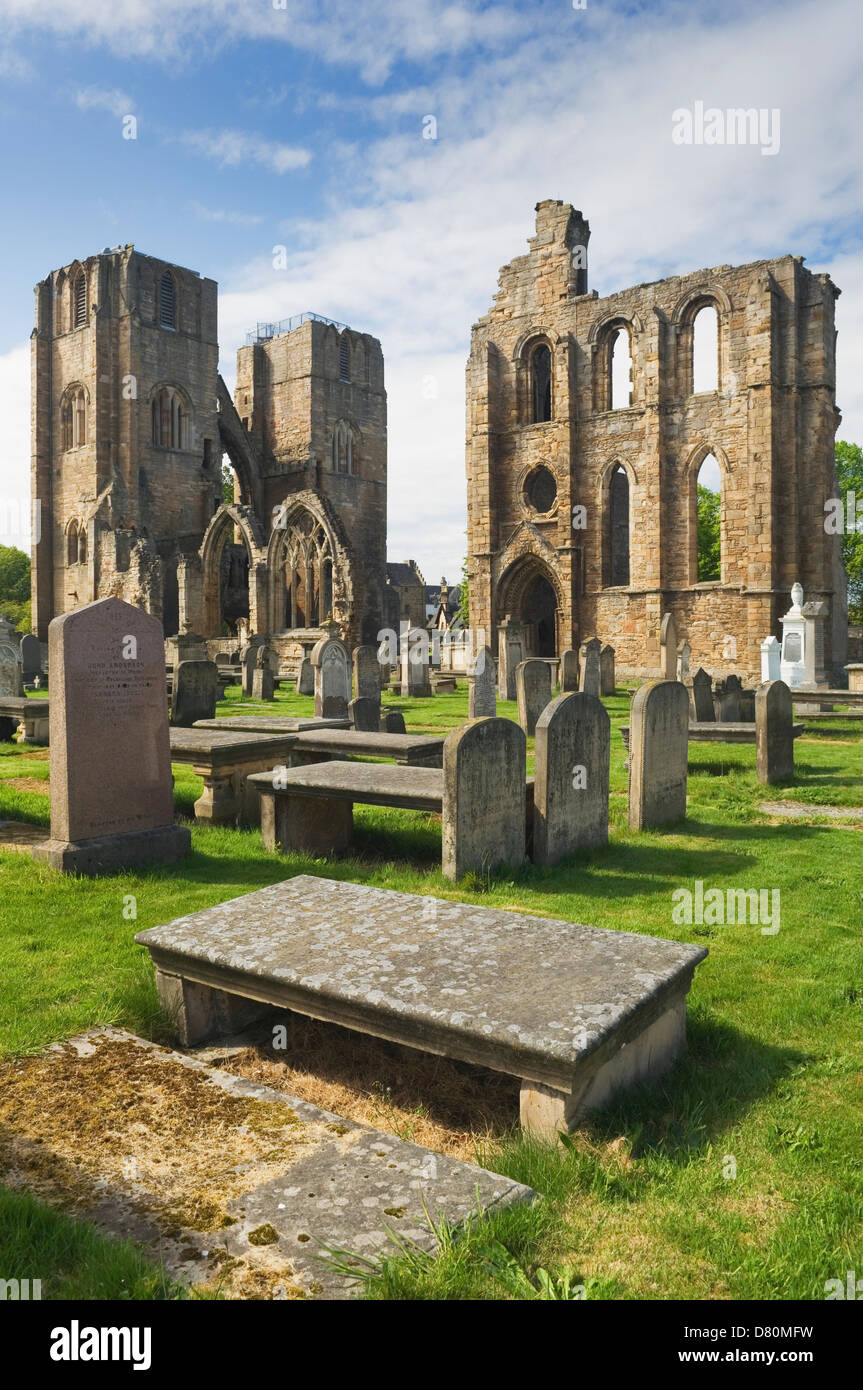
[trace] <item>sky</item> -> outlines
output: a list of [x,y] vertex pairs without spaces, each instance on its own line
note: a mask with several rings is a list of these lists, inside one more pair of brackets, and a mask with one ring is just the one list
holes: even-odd
[[[472,323],[490,308],[500,266],[526,250],[539,199],[571,201],[591,222],[589,285],[601,294],[695,269],[796,253],[837,283],[839,437],[863,443],[863,216],[859,77],[863,44],[860,0],[725,0],[721,3],[603,0],[449,4],[416,0],[0,0],[0,159],[5,197],[0,229],[0,409],[5,422],[0,457],[0,543],[26,545],[29,520],[29,338],[33,322],[33,285],[56,267],[124,242],[218,280],[221,370],[233,385],[236,350],[254,324],[312,310],[382,339],[389,419],[389,559],[416,559],[428,582],[458,578],[465,549],[464,372]],[[770,140],[750,145],[675,143],[675,111],[743,106],[771,114]]]

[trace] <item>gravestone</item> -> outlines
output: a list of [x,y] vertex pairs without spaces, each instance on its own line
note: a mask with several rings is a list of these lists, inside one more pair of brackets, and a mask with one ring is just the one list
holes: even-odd
[[561,653],[559,667],[559,677],[561,693],[572,693],[577,691],[579,687],[579,656],[577,651],[573,649],[566,649]]
[[793,699],[789,688],[783,681],[771,681],[762,684],[755,693],[756,748],[757,776],[759,783],[767,784],[785,781],[794,777]]
[[380,731],[390,733],[405,733],[406,731],[404,716],[402,712],[398,710],[388,710],[381,716]]
[[0,695],[4,696],[23,697],[24,692],[19,639],[15,626],[6,618],[0,616]]
[[41,675],[41,645],[38,638],[32,634],[26,634],[21,638],[20,647],[20,653],[22,668],[22,674],[24,682],[32,682]]
[[742,682],[739,676],[731,674],[725,680],[718,696],[719,707],[718,714],[720,722],[727,723],[736,723],[741,721],[740,702],[742,687]]
[[490,648],[482,647],[477,653],[469,672],[469,705],[468,718],[496,717],[496,676],[495,665]]
[[259,636],[253,636],[245,647],[240,650],[240,662],[242,669],[242,693],[244,698],[252,698],[255,666],[256,662],[256,651],[263,643],[263,638]]
[[403,634],[400,655],[400,669],[401,695],[405,697],[426,697],[432,694],[429,673],[429,659],[428,634],[418,628],[411,628]]
[[266,644],[258,647],[255,653],[255,662],[252,683],[252,697],[259,700],[274,701],[274,653]]
[[381,683],[380,678],[380,666],[376,649],[370,645],[360,645],[353,651],[352,658],[354,694],[358,698],[369,698],[380,704]]
[[181,660],[175,669],[172,693],[171,725],[191,728],[197,720],[214,718],[219,695],[218,667],[208,660]]
[[358,731],[376,733],[380,731],[380,702],[369,696],[358,696],[349,702],[348,711],[353,728]]
[[608,841],[610,754],[610,719],[599,699],[583,693],[569,693],[557,697],[542,712],[536,727],[534,806],[533,859],[536,864],[552,865],[576,850],[605,847]]
[[666,612],[659,630],[659,662],[662,672],[662,679],[668,681],[677,680],[677,630],[674,624],[674,615]]
[[301,662],[296,687],[296,693],[304,695],[314,695],[314,669],[309,658],[304,656]]
[[781,646],[776,636],[770,635],[761,643],[761,669],[762,683],[780,679]]
[[602,645],[598,639],[594,637],[582,644],[580,649],[579,662],[580,688],[581,692],[598,698],[601,690],[601,674],[600,669],[601,649]]
[[677,680],[687,685],[690,678],[690,671],[691,649],[689,642],[685,641],[681,645],[678,651],[676,675]]
[[703,668],[699,668],[691,680],[691,698],[693,718],[695,722],[714,722],[715,714],[712,689],[712,678]]
[[551,677],[548,663],[539,659],[530,659],[519,663],[516,669],[516,690],[518,706],[518,721],[526,736],[533,736],[540,715],[551,699]]
[[50,747],[51,839],[33,848],[34,857],[66,872],[93,874],[155,860],[171,863],[189,852],[191,838],[188,827],[175,825],[167,706],[165,696],[165,653],[161,622],[140,609],[113,597],[87,604],[53,620],[49,627],[49,658],[51,674]]
[[687,690],[680,682],[660,680],[647,682],[638,689],[631,705],[629,748],[629,797],[628,822],[631,829],[644,830],[681,820],[686,816],[686,806],[689,702]]
[[600,695],[613,695],[616,689],[615,674],[615,649],[609,644],[603,644],[600,653]]
[[499,626],[498,655],[498,697],[503,700],[513,700],[517,699],[515,675],[517,665],[525,659],[525,647],[523,626],[507,616]]
[[312,651],[311,660],[315,676],[314,701],[314,712],[316,717],[346,717],[350,695],[350,661],[347,647],[336,637],[327,637],[318,642]]
[[523,730],[512,721],[498,717],[474,720],[449,733],[443,748],[442,868],[443,876],[454,881],[470,871],[483,875],[498,866],[519,867],[525,858],[526,816],[526,740]]

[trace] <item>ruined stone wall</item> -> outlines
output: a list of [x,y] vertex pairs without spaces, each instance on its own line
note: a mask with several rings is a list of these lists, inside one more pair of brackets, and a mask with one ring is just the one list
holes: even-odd
[[[493,307],[474,327],[467,371],[467,478],[472,626],[495,632],[506,612],[516,617],[528,578],[541,573],[556,590],[558,651],[595,634],[616,646],[618,671],[633,676],[658,672],[658,629],[663,611],[673,611],[680,641],[690,641],[693,663],[718,674],[735,670],[755,677],[760,671],[760,643],[787,608],[791,584],[799,578],[809,599],[825,598],[834,611],[827,627],[828,665],[843,661],[844,596],[835,592],[837,538],[824,534],[824,501],[835,494],[833,440],[835,431],[834,288],[827,276],[811,274],[798,256],[698,271],[600,297],[585,291],[588,224],[569,204],[540,202],[530,252],[503,267]],[[697,471],[708,452],[716,456],[721,472],[722,577],[718,582],[698,583],[696,488]],[[619,463],[630,482],[630,584],[611,588],[608,570],[610,477]],[[719,321],[719,390],[694,394],[692,377],[692,322],[703,304],[715,306]],[[531,424],[530,355],[538,341],[547,344],[552,356],[552,419]],[[631,403],[610,410],[610,340],[621,325],[628,330],[632,353]],[[542,511],[531,505],[530,479],[540,465],[552,472],[558,490],[553,506]],[[573,526],[573,506],[585,508]]]

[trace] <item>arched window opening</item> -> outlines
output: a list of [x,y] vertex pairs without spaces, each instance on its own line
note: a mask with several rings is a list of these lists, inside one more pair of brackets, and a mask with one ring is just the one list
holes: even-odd
[[551,366],[551,354],[547,344],[541,343],[536,346],[531,356],[532,423],[549,422],[552,417]]
[[83,271],[79,271],[73,280],[72,295],[72,304],[73,326],[76,329],[85,325],[87,313],[86,279]]
[[721,474],[715,455],[708,453],[699,467],[696,486],[697,528],[697,582],[715,582],[721,580]]
[[67,531],[67,565],[75,565],[78,561],[78,528],[77,523],[74,519],[70,524]]
[[167,271],[160,277],[159,288],[159,323],[161,327],[173,329],[176,327],[175,317],[176,303],[176,292],[174,280],[171,274]]
[[607,548],[607,584],[614,586],[628,586],[630,582],[630,494],[628,477],[622,466],[618,464],[612,472],[609,489]]
[[62,447],[64,451],[70,450],[73,446],[73,404],[71,398],[67,398],[61,405],[61,413]]
[[353,437],[350,425],[344,421],[338,421],[334,428],[331,450],[332,465],[333,471],[348,474],[353,472]]
[[192,433],[192,420],[191,411],[183,395],[176,388],[166,387],[157,392],[153,397],[151,403],[151,420],[152,442],[154,447],[179,450],[189,450]]
[[610,406],[612,410],[625,408],[632,404],[632,364],[630,334],[625,327],[621,327],[612,335],[609,346],[609,354]]
[[339,372],[340,380],[344,382],[350,382],[351,378],[350,373],[350,345],[346,336],[343,334],[340,339],[339,348]]
[[719,389],[719,347],[718,316],[716,308],[711,304],[705,304],[697,312],[693,321],[692,372],[692,393],[711,392]]
[[555,657],[557,647],[556,620],[557,600],[553,587],[543,575],[539,574],[531,581],[524,594],[522,602],[521,617],[526,629],[526,642],[528,651],[536,657]]
[[61,403],[61,425],[62,447],[64,451],[86,445],[87,433],[87,405],[85,392],[82,386],[69,388]]
[[286,531],[282,550],[284,569],[284,597],[283,620],[286,630],[318,626],[332,609],[332,553],[329,539],[325,530],[309,512],[302,511],[292,519]]
[[83,525],[79,528],[78,537],[78,549],[77,560],[79,564],[86,564],[87,560],[87,535],[86,530]]

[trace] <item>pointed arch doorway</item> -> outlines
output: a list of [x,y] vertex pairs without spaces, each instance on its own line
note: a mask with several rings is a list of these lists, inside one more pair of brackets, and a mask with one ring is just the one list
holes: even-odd
[[526,656],[552,658],[558,655],[558,624],[559,600],[553,577],[547,567],[537,558],[532,556],[516,562],[503,578],[499,586],[499,611],[509,614],[524,630]]

